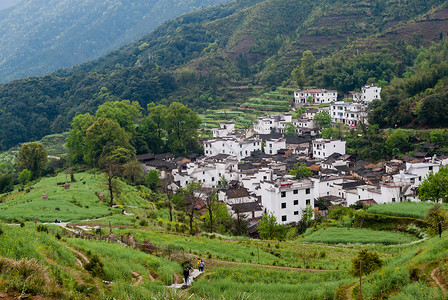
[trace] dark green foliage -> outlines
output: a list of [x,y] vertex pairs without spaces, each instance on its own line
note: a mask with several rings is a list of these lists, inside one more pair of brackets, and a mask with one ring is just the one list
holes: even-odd
[[20,150],[17,157],[17,168],[20,170],[30,170],[34,179],[38,178],[42,173],[46,166],[48,161],[47,155],[48,155],[42,144],[34,143],[29,143],[23,145]]
[[434,206],[430,208],[426,217],[426,225],[427,223],[426,229],[430,235],[434,236],[439,234],[439,228],[442,232],[448,229],[448,220],[446,211],[443,210],[440,204],[435,204]]
[[0,174],[0,194],[6,193],[12,191],[14,188],[14,176],[10,174]]
[[377,252],[366,250],[368,249],[363,249],[359,251],[357,256],[352,259],[352,269],[349,271],[355,276],[359,276],[361,272],[362,274],[367,275],[378,269],[382,267],[383,263],[379,256]]
[[48,233],[48,229],[45,225],[39,224],[37,227],[37,231],[39,232],[43,232]]

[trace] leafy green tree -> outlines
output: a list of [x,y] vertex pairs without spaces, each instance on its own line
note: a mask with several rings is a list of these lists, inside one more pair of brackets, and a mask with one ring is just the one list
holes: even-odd
[[284,135],[291,136],[296,135],[296,130],[295,126],[291,123],[286,123],[285,126],[284,131]]
[[38,143],[30,143],[22,145],[17,157],[17,168],[20,170],[29,169],[32,173],[34,179],[40,177],[47,164],[48,160],[48,155],[43,145]]
[[313,121],[317,128],[321,129],[330,127],[331,122],[332,120],[330,114],[326,111],[321,111],[317,113],[316,113],[314,117]]
[[371,251],[367,249],[362,249],[357,253],[359,254],[352,259],[352,267],[350,273],[356,276],[360,274],[367,275],[378,269],[382,267],[383,261],[379,256],[377,252]]
[[212,221],[211,216],[207,211],[204,217],[205,227],[208,229],[212,229],[221,233],[224,233],[228,230],[226,229],[231,227],[232,219],[230,215],[226,204],[221,202],[216,202],[213,207],[212,213],[213,219]]
[[120,125],[116,121],[104,118],[99,118],[86,130],[86,142],[87,148],[84,156],[86,162],[98,162],[103,157],[108,157],[117,148],[127,149],[135,154],[135,150],[130,143],[130,137]]
[[107,102],[99,106],[96,112],[96,118],[105,118],[110,119],[115,121],[124,129],[129,133],[132,134],[135,132],[135,124],[138,118],[141,117],[141,107],[138,102],[134,101],[132,103],[128,100],[119,101]]
[[194,233],[193,228],[193,224],[194,218],[196,214],[198,211],[198,206],[203,202],[202,197],[203,196],[202,189],[202,183],[200,182],[194,182],[187,184],[187,188],[183,190],[183,194],[185,199],[185,205],[184,209],[188,216],[189,217],[190,233]]
[[31,171],[27,169],[23,169],[19,174],[18,177],[19,182],[24,185],[29,183],[32,179],[32,175],[33,176]]
[[291,74],[291,75],[293,79],[297,84],[298,87],[302,89],[305,84],[305,77],[304,72],[302,67],[298,66],[295,68],[294,68]]
[[198,139],[198,129],[201,121],[197,114],[182,104],[174,101],[167,109],[165,127],[168,134],[168,144],[171,151],[176,155],[182,155],[201,151],[200,145]]
[[166,128],[167,107],[164,105],[155,105],[154,103],[150,103],[147,107],[148,111],[148,115],[142,121],[140,126],[142,129],[142,131],[145,135],[147,143],[151,152],[156,153],[161,153],[165,151],[165,144],[167,131]]
[[448,229],[448,220],[446,211],[443,210],[441,205],[439,204],[435,204],[434,206],[429,209],[425,219],[426,221],[426,229],[431,236],[435,236],[435,235],[439,234],[439,226],[442,231]]
[[156,169],[153,169],[149,170],[147,175],[146,176],[146,184],[153,192],[157,191],[159,185],[160,179],[160,171],[159,171]]
[[133,185],[136,185],[141,184],[145,182],[144,173],[144,171],[139,161],[135,159],[126,163],[123,167],[123,176],[127,181],[129,183]]
[[297,224],[297,228],[298,234],[303,234],[310,225],[312,221],[312,219],[314,215],[314,209],[310,206],[312,205],[307,205],[305,209],[302,211],[302,215],[301,219]]
[[314,70],[314,66],[316,62],[316,59],[313,54],[312,51],[308,50],[307,50],[302,53],[301,63],[301,67],[305,76],[308,76],[312,74]]
[[437,173],[430,172],[422,182],[418,188],[418,191],[420,200],[425,201],[429,200],[435,202],[441,201],[447,203],[448,201],[448,167],[441,167]]
[[[6,193],[12,191],[14,188],[14,176],[11,174],[1,174],[0,172],[0,194]],[[28,173],[31,174],[31,172]]]
[[296,179],[307,178],[313,176],[313,173],[309,167],[307,167],[305,163],[301,163],[297,162],[292,169],[289,170],[290,174],[294,176],[295,176]]
[[284,239],[287,229],[287,227],[283,225],[277,223],[276,217],[274,216],[272,212],[270,213],[264,213],[261,220],[258,222],[258,226],[257,226],[259,234],[262,239]]
[[404,153],[410,150],[410,147],[409,136],[404,129],[398,129],[393,131],[391,135],[386,139],[385,145],[385,149],[391,154]]
[[67,147],[69,151],[71,158],[74,163],[80,163],[83,161],[90,164],[92,162],[86,161],[86,155],[88,151],[88,147],[86,139],[86,134],[87,130],[95,121],[95,117],[87,113],[85,114],[77,115],[73,119],[67,140]]

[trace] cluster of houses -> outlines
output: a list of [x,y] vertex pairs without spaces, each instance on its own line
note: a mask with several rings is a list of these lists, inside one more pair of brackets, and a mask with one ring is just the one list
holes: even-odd
[[[314,138],[312,120],[318,109],[310,109],[297,120],[290,113],[259,117],[251,130],[240,132],[235,130],[235,122],[222,122],[219,128],[213,128],[213,137],[203,141],[204,156],[195,155],[185,158],[176,159],[171,155],[146,155],[138,157],[147,170],[154,168],[161,170],[163,175],[169,173],[173,179],[173,185],[177,188],[181,188],[192,182],[201,182],[203,187],[219,191],[219,200],[226,203],[232,214],[244,214],[250,221],[257,222],[264,212],[272,212],[280,224],[288,224],[300,221],[306,208],[311,206],[316,214],[325,215],[329,207],[336,205],[348,206],[362,204],[367,205],[407,201],[418,201],[417,187],[430,172],[437,172],[441,166],[448,164],[448,158],[426,157],[413,157],[376,164],[363,161],[355,161],[351,156],[346,154],[346,145],[344,140]],[[330,102],[337,114],[335,119],[346,116],[345,123],[351,122],[355,104],[363,105],[379,97],[380,88],[368,86],[363,88],[363,92],[355,95],[359,102],[348,103]],[[318,90],[308,90],[295,92],[299,102],[313,95],[319,104],[334,100],[334,91]],[[297,179],[288,172],[297,164],[305,164],[314,173],[310,178]],[[287,123],[293,124],[297,134],[290,136],[284,134]]]

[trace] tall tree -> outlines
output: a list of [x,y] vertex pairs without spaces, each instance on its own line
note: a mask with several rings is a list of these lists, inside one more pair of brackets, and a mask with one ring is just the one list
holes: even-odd
[[194,183],[189,183],[184,191],[185,203],[185,210],[189,218],[190,232],[191,233],[193,233],[193,224],[194,218],[197,212],[199,207],[203,202],[202,195],[203,197],[202,187],[202,183],[200,182],[192,182]]
[[423,180],[418,188],[418,191],[420,200],[425,201],[429,200],[434,202],[438,202],[440,201],[444,202],[448,202],[448,167],[441,167],[437,173],[430,172],[424,180]]
[[86,142],[87,148],[85,156],[87,162],[98,162],[101,157],[108,157],[116,148],[120,147],[135,152],[135,150],[129,142],[130,138],[123,128],[115,121],[104,118],[99,118],[86,130]]
[[313,121],[317,128],[321,129],[330,127],[331,122],[332,120],[330,114],[326,111],[321,111],[317,113],[316,113],[314,117]]
[[314,66],[316,62],[316,59],[313,54],[312,51],[308,50],[307,50],[302,53],[301,64],[302,69],[305,76],[308,76],[312,74],[314,70]]
[[88,147],[86,139],[86,134],[87,130],[95,121],[95,117],[87,113],[85,114],[77,115],[73,119],[67,140],[67,147],[71,156],[72,162],[79,163],[83,161],[87,163],[91,163],[91,161],[87,161],[85,156],[88,151]]
[[131,135],[135,133],[135,124],[138,118],[141,117],[141,111],[142,109],[138,102],[134,101],[132,102],[128,100],[119,101],[107,102],[99,106],[96,112],[96,116],[113,120],[117,122],[125,131]]
[[201,151],[198,139],[198,129],[201,121],[197,114],[182,104],[174,101],[167,109],[166,118],[166,129],[168,133],[168,142],[170,150],[176,155],[181,155]]
[[47,164],[48,160],[48,155],[43,145],[39,143],[29,143],[23,145],[20,150],[17,157],[17,169],[22,170],[27,169],[31,171],[33,175],[33,178],[38,178],[42,173]]
[[145,135],[147,143],[151,152],[156,153],[161,153],[165,151],[166,129],[167,106],[163,105],[155,105],[154,103],[150,103],[147,107],[148,111],[148,115],[142,121],[140,126]]

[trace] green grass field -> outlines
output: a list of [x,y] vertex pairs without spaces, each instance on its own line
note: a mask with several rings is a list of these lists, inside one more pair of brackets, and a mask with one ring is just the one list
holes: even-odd
[[[368,212],[372,213],[388,215],[406,217],[420,218],[423,219],[427,215],[428,211],[435,203],[421,202],[398,202],[396,203],[390,203],[378,205],[373,206],[368,209]],[[448,211],[448,206],[445,204],[443,204],[443,208]]]
[[326,229],[321,229],[302,239],[301,240],[308,242],[336,244],[381,244],[388,245],[408,243],[418,240],[417,238],[409,234],[397,232],[383,231],[375,231],[367,229],[339,228],[324,228]]

